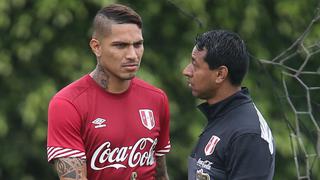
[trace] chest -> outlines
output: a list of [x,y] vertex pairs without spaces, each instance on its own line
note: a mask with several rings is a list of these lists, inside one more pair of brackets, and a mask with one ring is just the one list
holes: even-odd
[[150,100],[146,97],[133,98],[129,97],[123,98],[110,98],[102,96],[103,97],[98,97],[93,101],[87,103],[91,105],[88,106],[86,112],[83,116],[83,122],[82,136],[85,144],[89,147],[95,148],[94,146],[107,142],[109,142],[111,147],[121,147],[125,146],[129,147],[132,146],[141,139],[146,138],[156,139],[159,135],[160,129],[160,120],[161,110],[159,104]]
[[224,169],[226,160],[226,154],[228,150],[228,146],[230,139],[230,135],[226,129],[225,130],[226,125],[223,123],[219,123],[210,125],[208,125],[201,135],[200,135],[197,143],[192,153],[192,156],[196,159],[198,166],[208,169],[215,168]]
[[226,139],[219,134],[215,134],[209,133],[207,134],[202,134],[199,139],[194,149],[192,154],[195,159],[197,159],[198,163],[199,164],[203,166],[223,166],[224,156],[225,158],[224,154],[226,149],[225,143]]

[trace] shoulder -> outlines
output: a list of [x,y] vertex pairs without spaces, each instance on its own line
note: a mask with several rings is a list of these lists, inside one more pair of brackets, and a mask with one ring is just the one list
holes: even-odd
[[90,84],[88,81],[88,75],[86,75],[66,86],[56,93],[52,100],[59,99],[63,99],[72,102],[80,96],[90,88]]
[[162,97],[167,98],[167,96],[165,92],[161,89],[154,86],[146,82],[141,79],[137,78],[134,78],[133,80],[133,84],[134,88],[138,91],[140,91],[144,93],[144,95],[149,95]]
[[261,132],[261,118],[263,118],[264,117],[258,115],[258,111],[255,107],[253,103],[252,102],[250,103],[246,103],[241,105],[228,113],[225,117],[229,125],[229,129],[237,136],[248,133],[260,134]]
[[247,139],[249,142],[253,140],[249,138],[254,137],[267,142],[269,145],[272,144],[273,139],[271,130],[268,125],[264,118],[260,112],[254,104],[255,103],[249,103],[245,104],[234,112],[232,116],[231,125],[232,126],[231,131],[233,132],[231,137],[233,140],[238,139]]

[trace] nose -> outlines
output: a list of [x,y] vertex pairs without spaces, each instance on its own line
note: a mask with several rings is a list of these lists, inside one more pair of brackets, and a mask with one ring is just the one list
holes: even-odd
[[128,48],[126,56],[126,58],[132,60],[136,60],[138,58],[138,54],[137,51],[133,45],[130,45]]
[[187,77],[192,77],[193,70],[192,69],[192,65],[190,64],[188,64],[184,69],[182,72],[183,75]]

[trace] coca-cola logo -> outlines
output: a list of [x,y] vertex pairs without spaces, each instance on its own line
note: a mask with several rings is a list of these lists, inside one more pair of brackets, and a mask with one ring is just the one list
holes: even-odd
[[[157,143],[157,139],[154,140],[150,138],[140,138],[133,146],[128,146],[118,147],[111,149],[111,142],[108,141],[100,145],[95,151],[92,156],[90,165],[93,170],[101,170],[107,168],[117,168],[115,169],[123,168],[127,168],[127,165],[130,167],[142,166],[146,165],[151,166],[154,162],[154,155],[155,147]],[[124,164],[124,162],[128,159],[128,164]],[[148,146],[149,143],[152,146]]]

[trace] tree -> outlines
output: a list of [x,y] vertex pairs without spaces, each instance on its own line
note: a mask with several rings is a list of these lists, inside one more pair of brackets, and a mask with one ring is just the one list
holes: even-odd
[[[190,55],[196,35],[212,28],[220,28],[232,30],[240,34],[245,40],[252,55],[251,70],[244,84],[252,90],[253,98],[261,109],[273,131],[277,146],[276,175],[275,179],[294,179],[296,175],[287,126],[283,118],[279,101],[268,87],[272,87],[272,82],[264,72],[256,59],[271,59],[290,46],[305,28],[314,15],[312,10],[319,3],[315,0],[302,1],[292,0],[271,1],[201,0],[195,1],[173,0],[150,1],[146,0],[124,0],[119,2],[128,4],[141,14],[144,21],[145,52],[141,70],[138,75],[149,82],[165,90],[169,96],[171,115],[171,136],[172,150],[168,157],[168,167],[171,179],[187,179],[187,159],[196,140],[205,124],[205,119],[195,107],[200,102],[192,97],[181,74],[182,69],[190,60]],[[103,6],[114,1],[103,0],[83,1],[70,0],[66,1],[50,0],[1,0],[0,5],[0,76],[0,154],[0,179],[57,179],[57,175],[47,163],[46,156],[46,144],[47,106],[50,99],[59,89],[74,80],[91,71],[94,67],[95,59],[88,46],[91,22],[97,10]],[[273,79],[280,79],[275,68],[270,68],[270,73]],[[319,28],[314,31],[312,38],[318,38]]]

